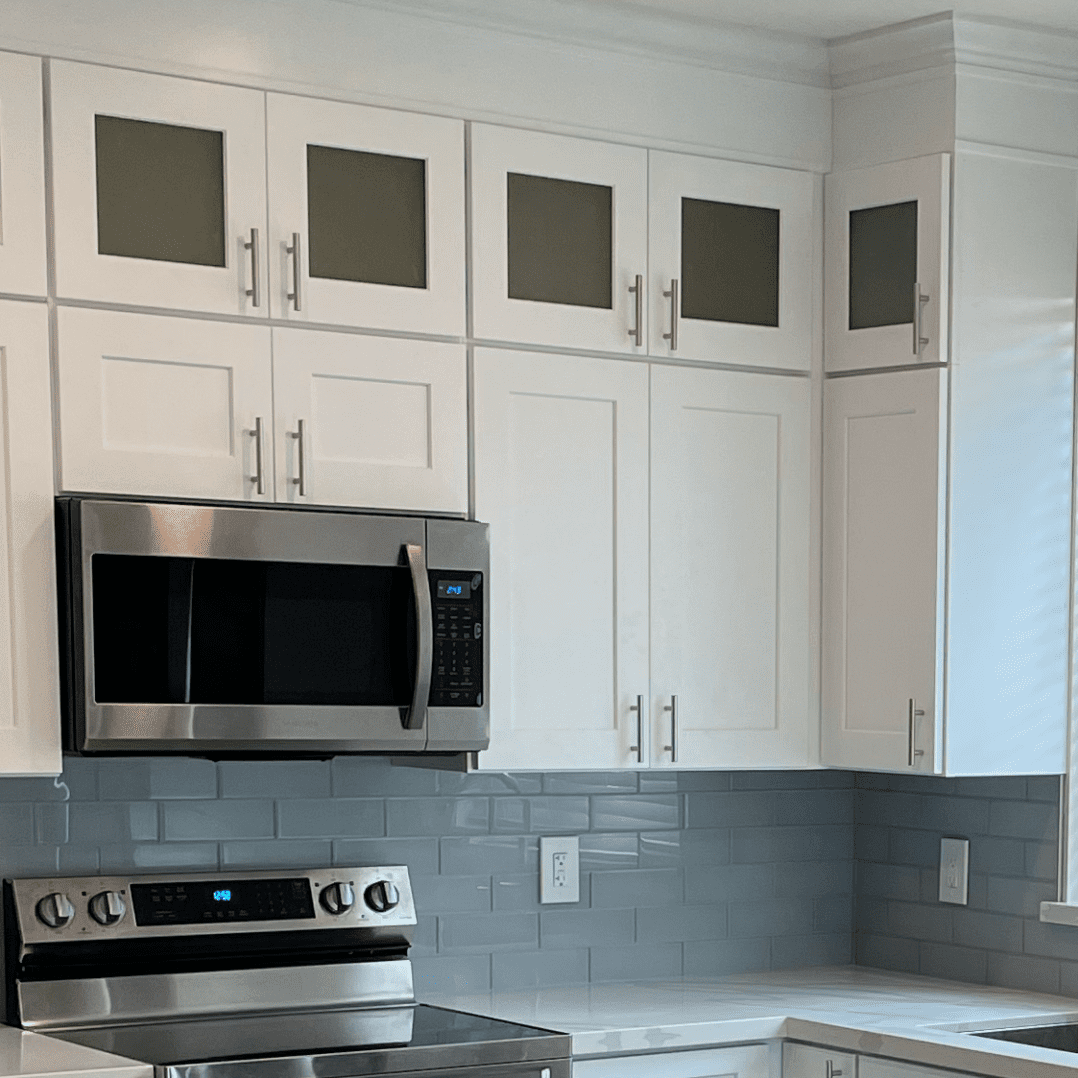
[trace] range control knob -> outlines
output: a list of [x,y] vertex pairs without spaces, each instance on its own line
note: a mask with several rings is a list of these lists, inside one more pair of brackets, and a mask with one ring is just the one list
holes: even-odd
[[377,912],[384,913],[396,907],[401,899],[398,889],[390,882],[386,880],[379,880],[365,889],[364,898],[369,908]]
[[39,901],[36,905],[36,915],[41,922],[52,928],[61,928],[67,926],[74,918],[76,910],[66,895],[61,893],[51,893]]
[[119,893],[112,891],[104,891],[94,896],[89,902],[89,911],[91,915],[98,923],[106,926],[115,924],[122,920],[126,912],[126,904],[123,898]]
[[345,882],[335,882],[325,887],[322,891],[320,897],[321,904],[328,912],[334,915],[340,915],[351,909],[356,901],[352,884]]

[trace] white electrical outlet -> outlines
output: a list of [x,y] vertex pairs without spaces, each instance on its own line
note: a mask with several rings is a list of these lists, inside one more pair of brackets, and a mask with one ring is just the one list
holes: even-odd
[[966,905],[968,901],[969,840],[950,838],[941,838],[939,900],[943,902]]
[[579,901],[579,838],[575,836],[555,837],[540,837],[540,903],[574,903]]

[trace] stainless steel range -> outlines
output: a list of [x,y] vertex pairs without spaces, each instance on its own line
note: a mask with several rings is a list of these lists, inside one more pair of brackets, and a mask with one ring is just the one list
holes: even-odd
[[329,1078],[389,1074],[404,1078],[569,1078],[569,1036],[416,1003],[408,951],[417,921],[406,867],[357,867],[305,871],[4,880],[6,1014],[8,1023],[154,1065],[156,1078]]

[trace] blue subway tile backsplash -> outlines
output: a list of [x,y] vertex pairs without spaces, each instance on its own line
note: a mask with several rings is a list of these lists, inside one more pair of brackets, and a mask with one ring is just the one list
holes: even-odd
[[[1056,897],[1059,780],[1052,778],[945,779],[829,771],[480,773],[468,775],[395,766],[378,758],[262,762],[137,758],[68,760],[60,779],[0,779],[0,872],[7,876],[107,872],[147,872],[405,863],[410,867],[419,917],[413,949],[417,990],[481,990],[741,972],[847,962],[963,980],[1078,995],[1078,930],[1040,923],[1039,903]],[[580,900],[569,905],[541,905],[538,900],[539,836],[576,833],[580,840]],[[948,906],[937,901],[939,838],[970,839],[969,906]]]

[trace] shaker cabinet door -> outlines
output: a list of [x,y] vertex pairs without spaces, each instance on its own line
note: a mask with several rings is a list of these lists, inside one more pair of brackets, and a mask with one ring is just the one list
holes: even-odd
[[274,432],[278,503],[315,504],[466,514],[468,509],[467,384],[466,358],[464,346],[308,330],[274,329]]
[[54,487],[48,313],[44,304],[0,302],[0,456],[0,563],[7,567],[0,580],[0,775],[58,775],[61,769],[56,566],[54,516]]
[[0,53],[0,292],[40,296],[46,293],[46,242],[41,60],[37,57]]
[[269,329],[255,326],[73,308],[58,309],[59,412],[61,435],[61,487],[66,491],[254,501],[273,501],[272,402]]
[[822,759],[831,766],[900,771],[941,771],[942,614],[945,537],[947,372],[939,367],[919,371],[884,373],[830,379],[825,382],[823,661]]
[[649,155],[649,296],[650,354],[657,356],[808,371],[812,355],[815,179],[810,173],[653,151]]
[[647,763],[646,716],[648,685],[648,552],[647,548],[648,376],[646,366],[591,358],[477,349],[475,357],[475,506],[477,518],[490,523],[492,594],[489,633],[491,652],[491,749],[480,756],[483,766],[496,769],[621,768]]
[[270,223],[266,249],[270,275],[270,305],[273,316],[295,322],[319,322],[459,336],[465,333],[465,232],[464,125],[462,121],[271,93],[267,100],[269,211]]
[[472,303],[475,336],[484,339],[641,354],[646,353],[647,213],[647,151],[639,148],[484,125],[473,125],[471,143]]
[[950,154],[935,155],[833,174],[826,177],[825,249],[826,367],[834,371],[947,362],[949,314]]
[[740,767],[807,766],[810,762],[810,687],[811,645],[809,622],[810,383],[802,377],[654,366],[651,373],[651,577],[652,762],[675,767]]
[[266,287],[265,96],[261,91],[64,61],[51,62],[51,108],[57,293],[60,297],[215,313],[268,315]]

